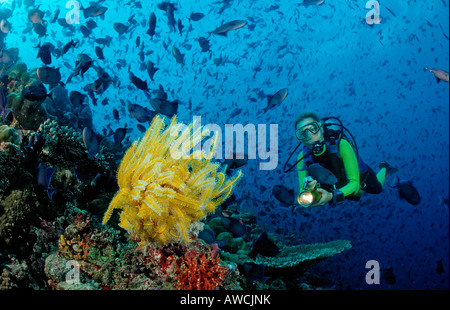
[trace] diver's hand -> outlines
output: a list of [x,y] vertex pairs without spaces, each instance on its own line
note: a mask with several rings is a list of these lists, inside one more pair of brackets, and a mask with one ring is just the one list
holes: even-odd
[[320,200],[316,203],[311,206],[313,207],[318,206],[322,206],[328,203],[332,200],[333,194],[321,188],[317,188],[317,191],[321,193],[322,195]]
[[310,176],[303,178],[303,184],[305,184],[307,183],[305,190],[310,191],[311,191],[316,187],[317,181],[315,180]]

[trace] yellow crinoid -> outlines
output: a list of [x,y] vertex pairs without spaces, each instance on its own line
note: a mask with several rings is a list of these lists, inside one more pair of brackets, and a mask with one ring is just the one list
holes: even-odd
[[140,141],[135,141],[127,151],[119,167],[117,175],[119,190],[111,202],[103,218],[103,225],[109,220],[114,209],[121,209],[119,226],[125,229],[135,238],[139,240],[141,245],[151,245],[162,246],[173,242],[188,241],[198,232],[200,220],[210,213],[228,197],[242,175],[240,170],[232,177],[228,177],[225,173],[225,168],[220,163],[212,161],[218,139],[217,133],[213,138],[207,151],[197,149],[207,131],[192,123],[188,126],[178,123],[175,115],[171,120],[170,125],[166,128],[163,117],[156,115],[153,120],[150,127]]

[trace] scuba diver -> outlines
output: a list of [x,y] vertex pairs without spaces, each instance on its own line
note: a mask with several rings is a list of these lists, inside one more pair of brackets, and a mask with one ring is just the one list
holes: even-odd
[[[304,207],[322,206],[328,203],[336,205],[340,204],[347,200],[352,200],[356,201],[360,199],[363,191],[367,193],[378,194],[382,192],[387,175],[394,173],[398,170],[390,165],[385,161],[380,161],[378,174],[360,158],[355,140],[350,132],[344,127],[339,119],[335,117],[320,119],[315,112],[305,112],[298,117],[295,123],[295,136],[300,142],[289,158],[285,165],[285,174],[297,165],[299,183],[301,191],[298,197],[298,203]],[[286,171],[286,164],[301,144],[303,144],[303,149],[299,154],[297,162]]]

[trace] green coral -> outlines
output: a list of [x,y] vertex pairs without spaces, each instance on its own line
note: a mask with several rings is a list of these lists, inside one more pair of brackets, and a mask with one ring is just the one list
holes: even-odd
[[0,125],[0,143],[3,142],[9,142],[17,145],[18,144],[20,143],[20,139],[18,134],[16,130],[13,128],[6,125],[2,125],[1,127]]
[[254,259],[248,256],[248,252],[244,250],[240,250],[233,254],[229,252],[223,251],[220,252],[221,258],[226,261],[235,262],[239,264],[249,263],[262,264],[271,269],[294,269],[308,266],[331,257],[344,251],[351,248],[351,243],[347,240],[337,240],[326,243],[304,244],[289,246],[280,245],[280,253],[274,257],[269,257],[257,255]]
[[221,232],[216,238],[217,241],[221,241],[223,240],[227,242],[227,248],[230,252],[235,253],[239,251],[244,251],[246,248],[246,244],[245,240],[241,237],[237,238],[234,238],[230,232]]
[[41,101],[32,101],[28,100],[23,97],[22,93],[12,93],[8,95],[8,106],[12,109],[14,117],[17,121],[21,128],[28,130],[37,130],[41,124],[47,119],[48,115],[46,110]]
[[347,240],[338,240],[326,243],[304,244],[293,246],[285,246],[280,248],[280,253],[274,257],[267,257],[258,255],[255,259],[254,262],[258,264],[265,264],[266,267],[279,268],[285,268],[302,266],[306,266],[328,258],[351,248],[351,243]]
[[227,232],[226,228],[222,225],[222,222],[220,217],[215,217],[213,218],[207,222],[208,227],[214,230],[215,234],[218,235],[223,232]]

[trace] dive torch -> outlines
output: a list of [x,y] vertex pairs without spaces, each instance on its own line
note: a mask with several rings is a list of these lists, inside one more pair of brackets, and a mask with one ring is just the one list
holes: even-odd
[[303,186],[301,193],[298,195],[297,200],[299,204],[303,207],[309,207],[320,200],[322,196],[322,193],[317,190],[318,185],[320,187],[320,183],[316,183],[313,188],[314,189],[308,190],[307,191],[308,184],[313,181],[306,181]]

